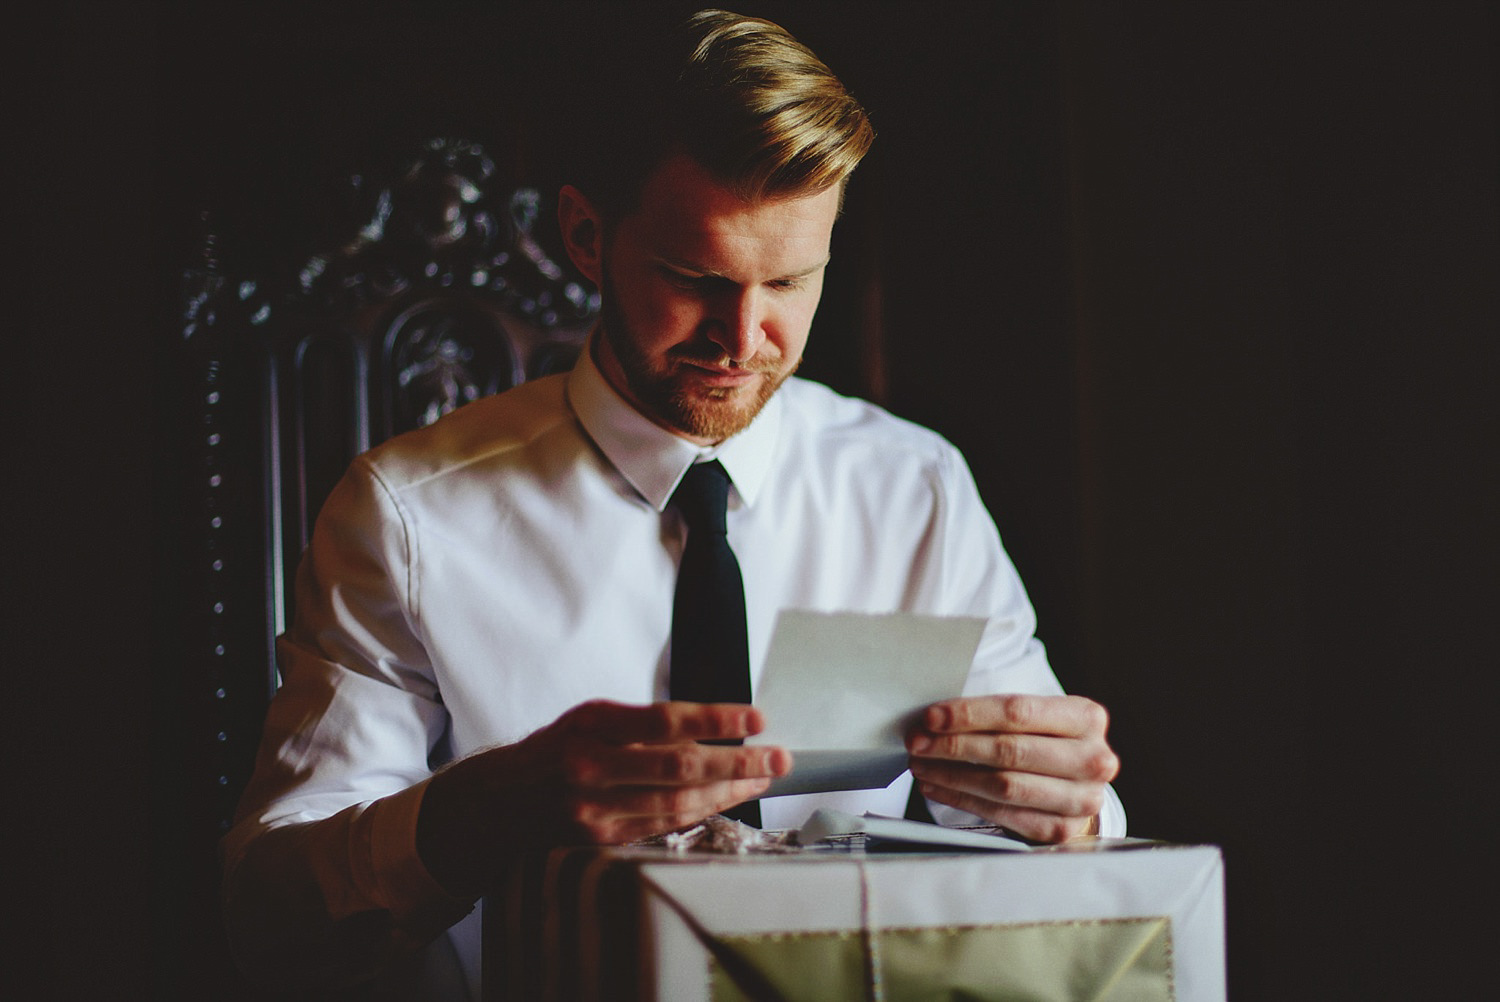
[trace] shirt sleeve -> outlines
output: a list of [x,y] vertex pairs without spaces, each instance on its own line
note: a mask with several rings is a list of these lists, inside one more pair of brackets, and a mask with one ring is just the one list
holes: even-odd
[[[1003,546],[993,520],[982,501],[970,470],[956,449],[948,447],[938,480],[938,542],[934,549],[936,566],[928,570],[928,587],[939,593],[938,607],[952,614],[984,616],[988,622],[962,695],[969,696],[1011,693],[1050,695],[1065,692],[1049,665],[1044,647],[1035,635],[1036,617],[1021,580]],[[1127,830],[1124,807],[1112,787],[1106,788],[1106,804],[1100,816],[1100,835],[1123,838]],[[985,824],[978,816],[928,800],[935,821],[952,826]]]
[[443,740],[448,718],[415,626],[414,543],[411,524],[369,464],[359,460],[329,496],[298,572],[294,623],[277,644],[282,684],[271,703],[254,773],[222,848],[226,923],[237,959],[252,979],[274,985],[305,987],[351,982],[421,948],[472,909],[473,902],[453,899],[428,875],[415,850],[416,821],[434,755]]

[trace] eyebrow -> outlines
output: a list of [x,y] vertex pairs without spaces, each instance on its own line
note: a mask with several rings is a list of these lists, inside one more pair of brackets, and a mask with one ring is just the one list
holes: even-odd
[[[706,278],[727,279],[727,276],[712,269],[706,269],[685,260],[673,258],[665,255],[658,256],[659,262],[679,271],[686,272]],[[803,278],[825,268],[831,260],[831,254],[816,264],[798,272],[775,276],[767,281],[779,281]]]

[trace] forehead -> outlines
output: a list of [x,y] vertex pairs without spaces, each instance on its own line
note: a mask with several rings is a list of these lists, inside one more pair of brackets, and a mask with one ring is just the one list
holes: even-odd
[[640,243],[645,253],[715,270],[743,258],[738,263],[799,271],[819,264],[827,255],[832,228],[838,213],[839,193],[836,187],[808,195],[794,195],[748,202],[719,182],[708,171],[683,154],[666,159],[645,181],[637,209],[621,221],[621,233]]

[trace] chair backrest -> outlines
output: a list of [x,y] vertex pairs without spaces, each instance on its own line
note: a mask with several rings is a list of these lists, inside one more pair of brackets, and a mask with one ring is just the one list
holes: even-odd
[[186,581],[193,606],[184,624],[188,673],[196,689],[206,810],[224,831],[252,766],[266,704],[277,684],[273,642],[288,622],[291,578],[325,497],[354,456],[391,436],[429,423],[464,403],[571,365],[599,308],[597,292],[539,238],[547,207],[536,190],[503,186],[485,150],[462,139],[433,139],[399,160],[350,177],[345,229],[287,273],[249,274],[228,261],[233,252],[206,216],[202,258],[186,271],[180,344],[188,432]]

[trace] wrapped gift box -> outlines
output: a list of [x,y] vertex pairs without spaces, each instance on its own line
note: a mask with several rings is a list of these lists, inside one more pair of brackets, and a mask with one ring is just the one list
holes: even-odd
[[1222,860],[1215,847],[1103,841],[1084,848],[1022,853],[866,853],[859,850],[730,856],[641,848],[559,851],[519,869],[505,894],[486,900],[484,983],[488,1000],[819,1000],[1102,1000],[1219,1002],[1225,998]]

